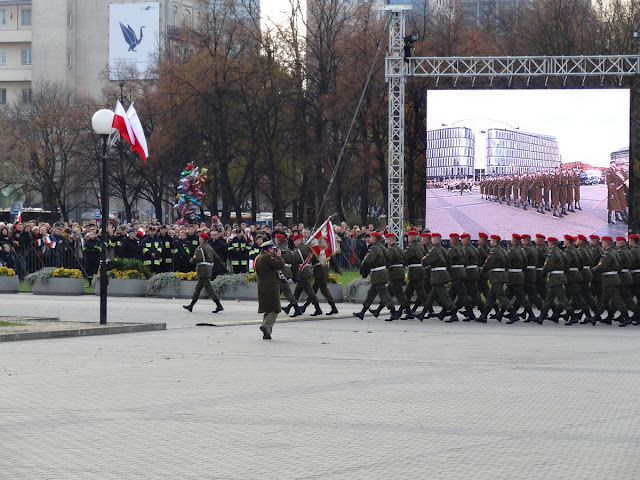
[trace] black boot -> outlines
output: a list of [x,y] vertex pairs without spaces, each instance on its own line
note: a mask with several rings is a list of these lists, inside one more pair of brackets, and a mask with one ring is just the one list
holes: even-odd
[[401,315],[400,310],[396,310],[395,307],[392,306],[390,310],[391,310],[391,317],[387,319],[384,320],[386,321],[391,321],[399,319]]
[[500,321],[501,321],[502,318],[504,314],[504,309],[500,308],[500,309],[496,311],[496,313],[489,316],[490,319],[494,319]]
[[367,310],[368,309],[364,308],[359,312],[353,312],[353,315],[361,320],[365,319],[364,318],[364,316]]
[[454,310],[455,311],[447,312],[448,313],[444,316],[450,316],[446,321],[445,319],[445,323],[449,323],[458,322],[459,320],[456,311]]
[[339,313],[338,312],[336,305],[333,303],[329,305],[332,307],[330,312],[327,313],[327,315],[331,315]]
[[307,300],[300,309],[303,312],[301,313],[305,313],[306,309],[311,303],[311,301],[309,300]]
[[190,312],[192,312],[193,307],[196,302],[192,300],[190,304],[188,305],[183,305],[183,308],[189,311]]
[[316,303],[314,304],[315,310],[310,316],[315,316],[322,315],[323,313],[318,303]]
[[631,318],[634,325],[640,325],[640,309],[639,309],[633,314]]
[[215,302],[216,305],[216,309],[211,313],[217,313],[224,310],[224,309],[219,300]]
[[505,323],[510,324],[512,324],[520,320],[520,318],[517,313],[515,309],[509,314],[509,320]]
[[283,311],[287,314],[289,314],[290,309],[292,308],[292,304],[290,302],[286,307],[282,307],[282,311]]
[[566,326],[570,326],[575,324],[578,323],[582,315],[581,314],[578,314],[573,311],[572,310],[570,319],[565,324]]
[[633,324],[633,322],[626,313],[624,313],[621,318],[620,321],[621,323],[617,326],[621,327],[625,327]]
[[415,318],[415,316],[409,307],[405,307],[405,308],[406,315],[400,319],[404,320],[409,320]]
[[303,313],[299,306],[296,304],[292,307],[294,307],[294,312],[292,316],[291,316],[292,318],[295,317],[302,315],[303,315]]
[[468,322],[476,319],[476,317],[472,309],[466,311],[465,318],[463,318],[464,323],[465,322]]
[[384,307],[385,306],[381,304],[378,308],[374,309],[370,308],[367,310],[376,318],[377,318]]
[[429,318],[430,318],[434,312],[433,311],[432,309],[429,309],[425,306],[421,312],[418,312],[414,313],[415,318],[419,319],[422,322],[425,317],[426,314],[428,319]]

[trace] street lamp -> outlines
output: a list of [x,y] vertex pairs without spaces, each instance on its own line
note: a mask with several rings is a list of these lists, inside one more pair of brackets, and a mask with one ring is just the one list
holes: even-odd
[[107,145],[109,136],[117,129],[112,127],[113,122],[114,112],[107,109],[101,109],[94,113],[92,120],[92,127],[95,132],[102,137],[102,154],[101,197],[101,223],[102,233],[101,242],[102,244],[100,266],[100,325],[107,325],[107,288],[108,282],[106,248],[106,223],[109,219],[108,196],[107,154]]

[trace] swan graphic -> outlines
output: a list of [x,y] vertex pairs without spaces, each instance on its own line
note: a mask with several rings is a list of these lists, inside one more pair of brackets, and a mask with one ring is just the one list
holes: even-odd
[[142,29],[147,27],[143,26],[140,27],[140,36],[138,39],[133,29],[128,25],[125,26],[122,22],[119,22],[124,38],[127,43],[129,47],[128,51],[136,52],[135,48],[140,44],[143,38],[143,33]]

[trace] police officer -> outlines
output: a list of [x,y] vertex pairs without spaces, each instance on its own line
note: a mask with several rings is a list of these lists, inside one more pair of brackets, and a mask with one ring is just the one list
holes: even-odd
[[196,265],[196,272],[198,281],[193,294],[190,305],[183,305],[183,308],[191,312],[196,302],[198,301],[200,293],[203,288],[216,305],[216,309],[211,313],[217,313],[224,310],[220,302],[211,285],[212,268],[214,263],[219,264],[221,268],[225,268],[221,259],[217,256],[208,242],[209,238],[208,234],[203,232],[199,234],[199,244],[190,260],[191,263]]
[[380,298],[381,302],[391,311],[390,321],[400,318],[400,312],[395,309],[387,288],[388,279],[386,254],[385,249],[381,242],[382,235],[376,231],[371,231],[370,236],[371,245],[362,263],[362,268],[370,272],[370,286],[361,312],[353,312],[353,315],[362,320],[365,314],[374,301],[377,294]]

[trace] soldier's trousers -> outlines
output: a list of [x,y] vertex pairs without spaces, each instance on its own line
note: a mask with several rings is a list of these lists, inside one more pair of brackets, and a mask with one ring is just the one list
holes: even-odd
[[627,308],[625,303],[621,296],[617,285],[611,285],[609,286],[603,287],[603,292],[599,299],[596,313],[599,317],[605,310],[609,310],[609,304],[613,305],[616,310],[622,313],[627,313]]
[[194,303],[199,299],[200,294],[203,287],[209,296],[214,302],[218,302],[219,300],[218,296],[215,293],[212,287],[210,282],[210,278],[206,277],[207,278],[199,278],[195,287],[194,292],[192,298],[192,302]]
[[455,304],[454,304],[444,283],[437,284],[432,284],[430,292],[425,305],[425,308],[432,310],[434,301],[437,301],[444,311],[455,312],[457,311]]
[[401,306],[407,310],[409,309],[410,305],[410,301],[405,294],[403,286],[403,281],[398,279],[399,280],[390,280],[388,286],[388,290],[391,297],[395,297],[398,301]]
[[509,312],[513,310],[513,305],[510,300],[507,296],[505,290],[505,282],[499,282],[491,284],[488,295],[483,312],[484,313],[488,313],[493,308],[497,305],[502,309]]
[[424,279],[416,280],[412,280],[410,279],[406,287],[405,294],[410,302],[414,293],[417,295],[416,305],[424,305],[427,300],[427,295],[425,291],[424,284]]
[[638,308],[635,303],[633,299],[632,290],[632,284],[625,284],[617,286],[621,297],[626,305],[626,306],[629,311],[635,312]]
[[523,284],[516,284],[514,285],[508,285],[506,289],[506,295],[508,298],[515,297],[513,304],[515,309],[517,310],[522,307],[526,309],[532,307],[525,293]]
[[280,282],[280,292],[284,297],[290,304],[296,304],[297,302],[291,290],[289,283],[284,283]]
[[523,286],[525,294],[526,294],[530,304],[535,305],[539,310],[543,304],[543,300],[538,292],[537,283],[532,281],[525,280],[525,282]]
[[317,298],[313,290],[309,277],[305,278],[303,277],[301,281],[297,283],[294,293],[294,297],[297,302],[300,296],[303,291],[307,294],[307,301],[314,305],[316,305],[318,302]]
[[263,315],[263,320],[262,327],[264,327],[269,334],[269,336],[272,332],[273,327],[275,323],[278,313],[274,312],[268,312]]
[[485,297],[484,298],[485,304],[487,300],[489,295],[489,286],[486,278],[482,276],[477,282],[478,293]]
[[588,308],[588,305],[582,293],[582,283],[576,282],[571,282],[566,285],[566,294],[571,305],[575,310],[583,310]]
[[327,301],[331,307],[335,307],[335,303],[327,284],[326,279],[320,278],[315,278],[313,284],[313,290],[315,294],[319,290]]
[[474,279],[470,279],[466,278],[465,281],[465,287],[470,300],[472,305],[478,307],[479,310],[482,311],[484,307],[484,304],[480,296],[480,293],[478,288],[478,284],[479,280]]
[[467,292],[465,284],[465,279],[461,278],[451,279],[451,287],[449,291],[449,296],[459,310],[462,307],[466,309],[467,311],[471,311],[473,307]]
[[571,306],[565,294],[564,285],[557,285],[553,286],[547,286],[547,291],[545,299],[543,306],[541,310],[542,315],[546,315],[549,309],[554,306],[554,301],[557,300],[560,308],[569,311],[571,310]]
[[393,309],[393,304],[386,285],[385,283],[376,283],[371,285],[368,291],[367,296],[363,304],[364,311],[372,305],[377,294],[380,298],[382,304],[386,306],[389,310]]
[[601,298],[603,294],[603,290],[602,283],[601,281],[592,281],[591,284],[591,289],[592,295],[595,301],[598,302],[600,298]]
[[588,308],[595,312],[597,308],[597,303],[593,297],[590,283],[589,281],[580,283],[581,293]]

